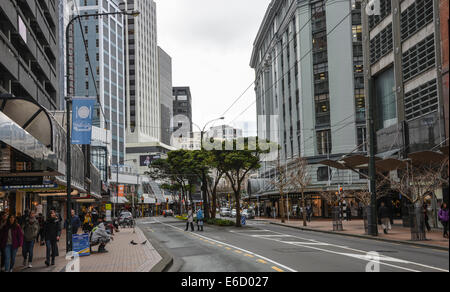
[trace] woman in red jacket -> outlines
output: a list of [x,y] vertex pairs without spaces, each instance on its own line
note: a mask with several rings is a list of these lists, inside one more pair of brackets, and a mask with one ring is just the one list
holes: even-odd
[[7,272],[12,272],[15,264],[15,260],[18,248],[23,246],[23,233],[21,228],[17,221],[15,216],[11,215],[8,219],[6,224],[0,232],[0,247],[5,250],[5,268]]

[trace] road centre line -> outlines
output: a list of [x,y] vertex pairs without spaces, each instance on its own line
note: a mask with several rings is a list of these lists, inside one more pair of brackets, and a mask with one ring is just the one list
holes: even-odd
[[[450,272],[447,270],[443,269],[422,264],[404,260],[394,258],[390,257],[383,257],[386,259],[391,259],[391,261],[395,260],[395,261],[418,266],[443,272]],[[352,254],[335,252],[330,250],[320,249],[307,245],[302,245],[301,243],[297,244],[294,244],[287,242],[283,243],[309,248],[331,253],[338,254],[343,256],[347,256],[349,257],[363,259],[360,257],[355,256],[357,255],[349,256]],[[323,243],[326,246],[335,247],[365,254],[368,254],[369,252],[348,247],[333,244]],[[397,268],[415,272],[420,272],[415,270],[380,262],[375,261],[371,260],[366,260],[372,262],[381,264]],[[310,239],[303,238],[298,236],[290,236],[292,237],[317,243],[322,243],[318,241]],[[265,239],[279,242],[283,242],[283,241],[275,239],[269,238],[270,237],[264,238]],[[253,235],[246,234],[243,232],[237,232],[229,231],[235,233],[241,233],[246,236],[253,237]],[[270,232],[282,235],[287,235],[282,233],[270,230]]]
[[[227,243],[222,242],[200,235],[196,234],[197,237],[207,239],[216,243],[217,243],[221,244],[225,246],[231,247],[230,250],[233,248],[257,257],[287,270],[291,272],[297,272],[297,271],[293,269],[282,264],[260,255],[250,251],[232,245]],[[154,219],[156,221],[164,225],[169,226],[175,229],[179,230],[184,231],[184,230],[178,227],[162,222],[158,220]],[[228,249],[227,247],[225,248]]]
[[279,272],[285,272],[283,270],[278,268],[274,266],[271,267],[271,268],[276,271]]

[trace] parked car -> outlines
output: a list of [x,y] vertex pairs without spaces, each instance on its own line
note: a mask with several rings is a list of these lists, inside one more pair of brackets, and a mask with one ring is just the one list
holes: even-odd
[[221,208],[220,211],[220,216],[223,217],[229,217],[231,214],[231,210],[228,208]]

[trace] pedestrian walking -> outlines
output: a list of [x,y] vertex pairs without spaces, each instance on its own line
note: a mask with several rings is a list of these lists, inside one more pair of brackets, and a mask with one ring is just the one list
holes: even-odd
[[310,222],[311,222],[313,211],[313,207],[312,209],[311,205],[308,205],[306,211],[307,209],[307,221]]
[[14,215],[10,215],[7,220],[7,222],[0,232],[0,248],[4,249],[5,255],[5,268],[6,272],[12,272],[15,264],[15,261],[18,248],[23,246],[23,233],[21,228],[15,216]]
[[440,210],[438,214],[439,219],[444,228],[443,238],[449,238],[448,227],[449,229],[449,210],[447,204],[448,203],[443,203]]
[[[7,222],[8,216],[6,212],[1,212],[0,215],[0,231],[6,226]],[[5,270],[5,252],[4,248],[0,247],[1,259],[1,264],[0,268],[3,273]]]
[[428,208],[428,206],[425,202],[422,207],[424,209],[422,209],[424,216],[424,220],[425,226],[428,232],[432,231],[431,230],[431,227],[429,223]]
[[[71,212],[71,227],[72,235],[77,234],[78,234],[78,231],[81,225],[80,217],[79,216],[75,214],[75,210],[72,209]],[[67,220],[66,220],[64,228],[67,229]]]
[[348,205],[346,210],[347,220],[347,221],[351,221],[352,219],[352,210],[350,205]]
[[[44,225],[44,236],[46,244],[46,259],[45,264],[48,266],[55,265],[55,258],[58,253],[58,248],[57,244],[60,238],[61,232],[61,224],[59,220],[55,211],[51,209],[49,218],[46,221]],[[49,262],[51,258],[51,263]]]
[[192,232],[194,232],[195,231],[193,223],[194,219],[193,221],[193,214],[192,207],[189,207],[188,210],[188,217],[187,221],[186,230],[184,231],[188,231],[189,227],[190,224],[191,227]]
[[203,231],[201,232],[205,231],[203,229],[204,224],[203,220],[204,218],[203,213],[201,209],[200,208],[197,212],[197,223],[198,231]]
[[384,202],[382,202],[380,208],[378,212],[378,217],[383,229],[385,234],[388,234],[388,230],[392,230],[392,228],[390,218],[390,212],[388,208],[386,207]]
[[45,244],[44,241],[44,224],[45,222],[44,217],[42,213],[41,212],[38,216],[37,220],[39,225],[39,231],[37,239],[41,246],[43,246]]
[[24,242],[22,250],[23,260],[23,266],[25,267],[32,268],[33,256],[34,244],[38,235],[39,231],[39,224],[36,218],[34,210],[32,211],[27,219],[24,223],[22,228],[24,236]]

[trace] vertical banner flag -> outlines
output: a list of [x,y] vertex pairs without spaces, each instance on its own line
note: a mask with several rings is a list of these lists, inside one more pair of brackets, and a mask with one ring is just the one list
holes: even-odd
[[96,98],[73,98],[72,115],[72,144],[77,145],[91,145],[92,127],[92,121]]

